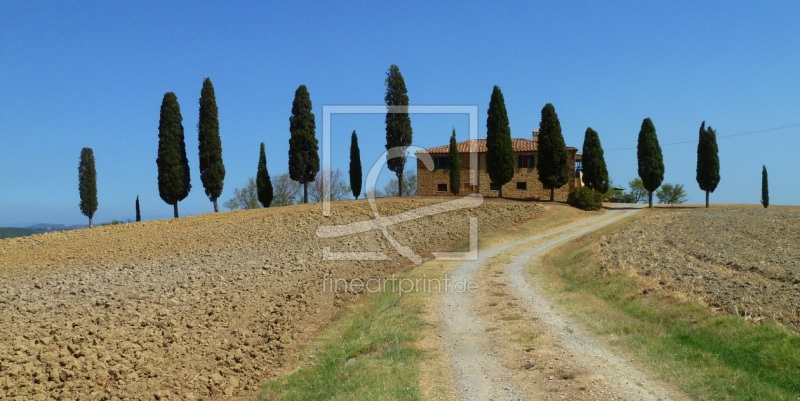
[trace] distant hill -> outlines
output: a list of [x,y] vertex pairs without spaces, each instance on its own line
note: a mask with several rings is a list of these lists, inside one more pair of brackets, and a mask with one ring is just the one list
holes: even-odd
[[31,230],[33,229],[10,227],[0,227],[0,239],[18,237],[26,236],[39,233],[39,231]]
[[0,239],[18,237],[50,232],[69,230],[88,227],[84,225],[51,224],[46,224],[37,224],[22,228],[18,227],[0,227]]
[[69,230],[89,227],[86,225],[79,225],[57,224],[50,224],[42,223],[40,224],[35,224],[24,228],[31,230],[41,233],[46,232]]

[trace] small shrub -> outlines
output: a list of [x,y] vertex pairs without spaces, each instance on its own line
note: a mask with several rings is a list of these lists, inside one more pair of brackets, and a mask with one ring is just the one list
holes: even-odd
[[599,210],[602,206],[603,195],[586,187],[580,187],[582,188],[577,188],[570,192],[568,196],[567,203],[571,206],[584,210]]

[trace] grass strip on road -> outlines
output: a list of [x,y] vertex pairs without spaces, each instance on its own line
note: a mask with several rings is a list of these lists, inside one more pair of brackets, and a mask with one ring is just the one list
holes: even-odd
[[753,324],[738,317],[716,316],[706,307],[695,302],[678,299],[673,295],[661,291],[646,292],[638,278],[622,274],[609,275],[601,271],[593,255],[593,246],[604,236],[625,226],[623,222],[588,235],[555,250],[547,257],[545,265],[552,268],[529,272],[545,292],[573,318],[593,333],[641,360],[666,381],[675,383],[686,393],[699,399],[753,400],[798,400],[800,392],[800,335],[772,323]]
[[420,309],[413,299],[405,296],[399,297],[397,293],[386,292],[369,294],[343,312],[322,334],[324,339],[310,361],[288,375],[265,383],[261,400],[376,400],[380,399],[411,400],[420,400],[418,388],[419,361],[422,357],[422,352],[413,345],[421,330]]

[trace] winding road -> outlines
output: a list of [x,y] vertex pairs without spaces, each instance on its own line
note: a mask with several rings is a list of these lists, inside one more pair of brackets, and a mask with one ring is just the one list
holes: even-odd
[[[638,210],[614,210],[543,233],[481,251],[478,260],[462,263],[451,271],[452,283],[477,281],[479,272],[492,259],[502,255],[512,259],[500,267],[508,277],[508,289],[525,310],[526,317],[535,322],[537,329],[547,333],[553,339],[566,363],[590,374],[603,390],[602,397],[606,399],[653,400],[674,399],[671,393],[623,358],[618,357],[595,338],[583,331],[559,310],[557,306],[545,297],[525,272],[526,267],[537,262],[547,250],[630,216]],[[491,318],[482,314],[475,293],[455,291],[453,287],[441,295],[442,342],[452,357],[452,366],[461,400],[522,400],[551,398],[553,392],[547,388],[547,383],[537,383],[533,380],[521,378],[519,373],[505,364],[499,352],[495,334],[487,329],[487,320]]]

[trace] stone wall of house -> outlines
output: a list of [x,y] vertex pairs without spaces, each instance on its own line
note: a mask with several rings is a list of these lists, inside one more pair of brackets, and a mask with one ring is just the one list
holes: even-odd
[[[436,169],[429,171],[421,161],[417,158],[417,190],[419,196],[451,195],[450,191],[450,186],[449,169]],[[460,154],[461,172],[460,176],[461,182],[460,195],[465,195],[471,193],[476,192],[477,187],[474,188],[470,186],[469,154]],[[446,186],[444,191],[439,191],[439,187],[443,184]]]
[[[533,153],[515,153],[515,173],[511,181],[503,186],[503,194],[505,198],[526,199],[534,199],[549,200],[550,191],[544,188],[538,178],[538,168],[516,168],[516,156]],[[422,162],[417,159],[418,183],[418,195],[423,196],[450,195],[449,190],[449,169],[427,170]],[[479,154],[478,171],[478,185],[479,191],[469,185],[469,157],[464,153],[461,157],[462,170],[461,175],[462,182],[460,194],[464,195],[473,192],[479,192],[486,197],[498,197],[499,191],[490,189],[491,180],[485,168],[486,163],[485,154]],[[568,194],[576,185],[575,173],[573,168],[569,182],[555,191],[555,200],[560,201],[566,201]],[[574,154],[570,152],[570,165],[574,167]],[[441,183],[445,185],[446,191],[439,191]],[[518,189],[518,185],[523,185],[524,189]],[[538,163],[538,154],[536,159]]]

